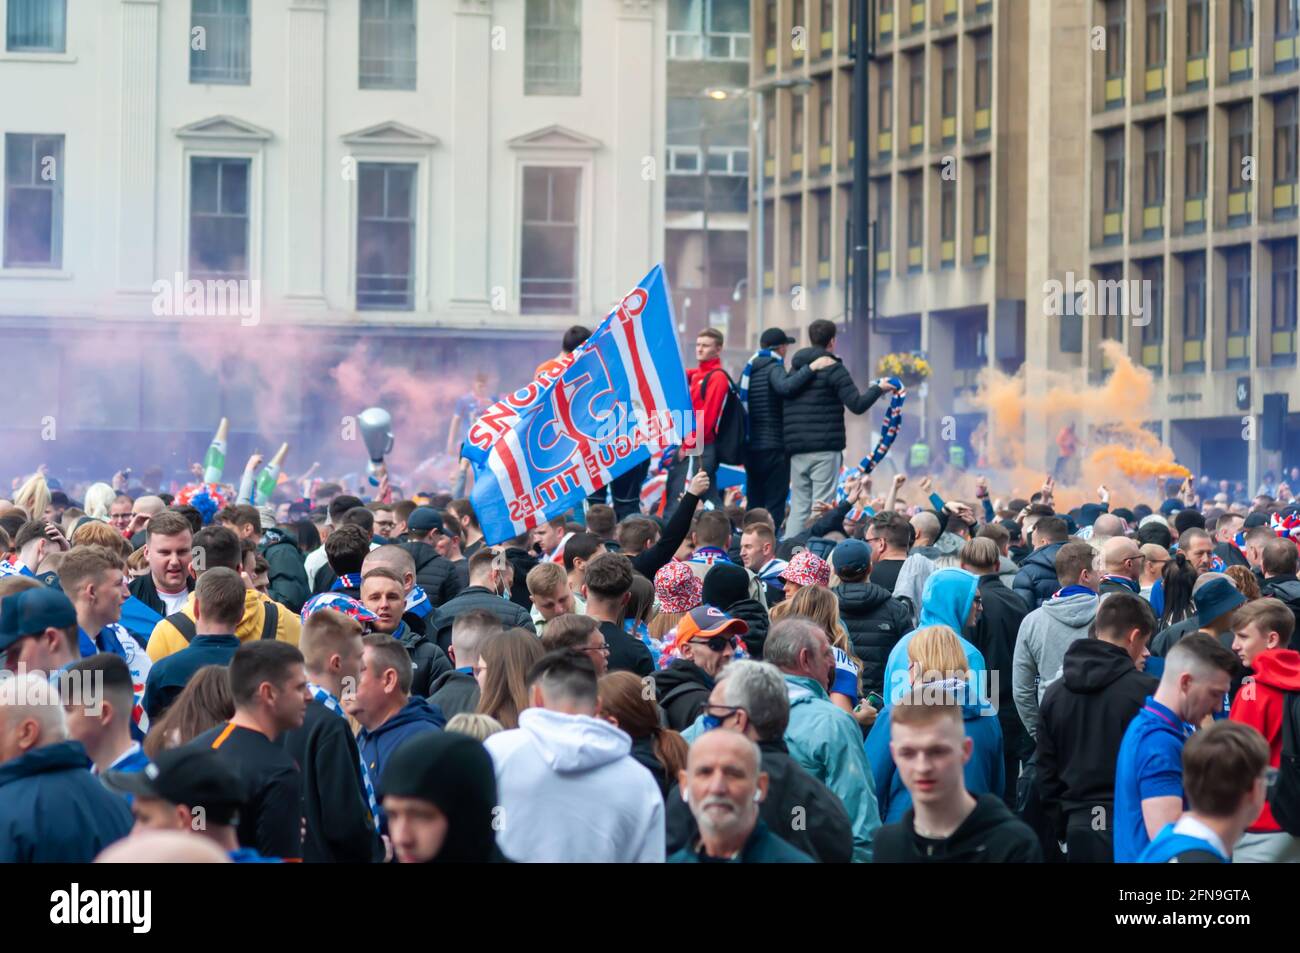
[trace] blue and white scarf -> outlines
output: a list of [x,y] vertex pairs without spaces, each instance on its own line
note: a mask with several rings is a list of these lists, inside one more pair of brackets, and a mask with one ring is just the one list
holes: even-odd
[[750,359],[743,369],[738,390],[741,403],[748,412],[748,403],[749,389],[753,364],[761,357],[772,357],[774,353],[772,349],[766,348],[760,348]]
[[405,611],[412,613],[422,619],[428,616],[433,610],[432,604],[422,587],[416,584],[406,596]]
[[35,574],[27,567],[21,564],[14,564],[0,559],[0,578],[18,575],[35,578]]
[[334,592],[346,590],[359,589],[361,584],[361,573],[345,574],[339,575],[331,587],[331,591]]
[[[366,764],[358,748],[358,761],[361,778],[366,795],[373,825],[378,834],[380,831],[380,814],[374,787]],[[314,699],[319,702],[328,710],[346,720],[346,715],[334,695],[326,689],[313,683],[309,683],[309,689]]]
[[706,546],[698,548],[687,562],[712,566],[718,563],[732,563],[725,551],[716,547]]
[[777,558],[773,558],[764,565],[757,574],[758,578],[765,582],[778,582],[780,576],[788,566],[788,561]]

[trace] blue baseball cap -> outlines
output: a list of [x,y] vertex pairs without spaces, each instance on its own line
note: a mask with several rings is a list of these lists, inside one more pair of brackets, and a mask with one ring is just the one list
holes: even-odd
[[830,556],[830,561],[837,574],[842,575],[846,573],[852,575],[866,571],[871,565],[871,549],[864,541],[857,539],[847,539],[838,543],[834,548]]
[[76,610],[70,600],[63,592],[43,586],[11,594],[0,601],[0,651],[5,651],[21,638],[42,633],[49,627],[61,629],[70,627],[77,624]]

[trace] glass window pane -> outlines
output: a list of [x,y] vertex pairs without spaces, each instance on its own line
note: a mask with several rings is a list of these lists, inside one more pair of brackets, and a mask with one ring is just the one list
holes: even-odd
[[577,223],[577,191],[578,169],[552,169],[551,173],[552,203],[550,220],[556,222]]
[[191,207],[193,212],[210,213],[218,212],[218,195],[219,161],[210,159],[193,159],[191,167]]
[[226,214],[243,215],[248,211],[248,181],[249,163],[247,159],[240,161],[222,161],[220,187],[221,195],[221,211]]

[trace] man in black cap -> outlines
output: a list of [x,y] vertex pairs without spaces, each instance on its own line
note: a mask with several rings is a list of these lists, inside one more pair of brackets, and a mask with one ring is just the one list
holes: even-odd
[[105,773],[104,782],[109,788],[131,796],[131,811],[134,817],[133,836],[145,831],[178,831],[211,840],[236,863],[276,862],[259,854],[253,847],[240,847],[237,832],[240,810],[247,798],[246,788],[236,771],[211,749],[187,746],[161,751],[154,761],[142,770],[131,772],[112,770]]
[[[746,493],[749,506],[766,508],[779,526],[783,520],[789,488],[790,466],[783,434],[783,401],[807,385],[817,367],[809,365],[791,374],[785,369],[784,358],[789,345],[798,343],[779,328],[769,328],[761,335],[759,348],[743,370],[739,391],[749,413],[749,440],[746,464]],[[826,366],[834,362],[827,359]]]
[[13,673],[38,672],[48,675],[66,668],[81,658],[78,638],[76,610],[63,592],[33,583],[34,587],[10,594],[0,601],[0,655],[4,668]]
[[432,507],[420,506],[413,510],[407,520],[407,540],[398,544],[409,552],[415,563],[415,582],[423,591],[434,608],[439,608],[457,596],[463,587],[460,574],[454,564],[439,553],[439,541],[446,535],[442,513]]

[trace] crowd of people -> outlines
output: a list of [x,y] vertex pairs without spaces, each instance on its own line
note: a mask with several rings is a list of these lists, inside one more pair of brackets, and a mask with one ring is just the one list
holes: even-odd
[[[771,328],[741,378],[749,437],[746,486],[719,494],[717,438],[733,386],[720,368],[721,335],[703,331],[689,376],[704,453],[677,461],[660,507],[638,505],[644,471],[510,541],[488,544],[469,498],[431,491],[402,498],[384,479],[368,501],[321,480],[302,499],[283,487],[261,506],[231,487],[227,506],[201,508],[157,487],[95,484],[73,498],[44,472],[27,479],[0,511],[0,856],[5,861],[462,862],[1223,862],[1300,860],[1300,654],[1288,647],[1300,615],[1299,506],[1285,485],[1247,501],[1200,495],[1194,482],[1171,483],[1148,504],[1112,508],[1106,487],[1079,508],[1057,507],[1052,477],[1027,498],[994,498],[982,477],[972,499],[945,498],[930,476],[877,477],[844,467],[845,409],[861,415],[895,385],[879,381],[860,392],[834,350],[834,324],[817,321],[787,370],[788,334]],[[582,342],[571,330],[558,361]]]

